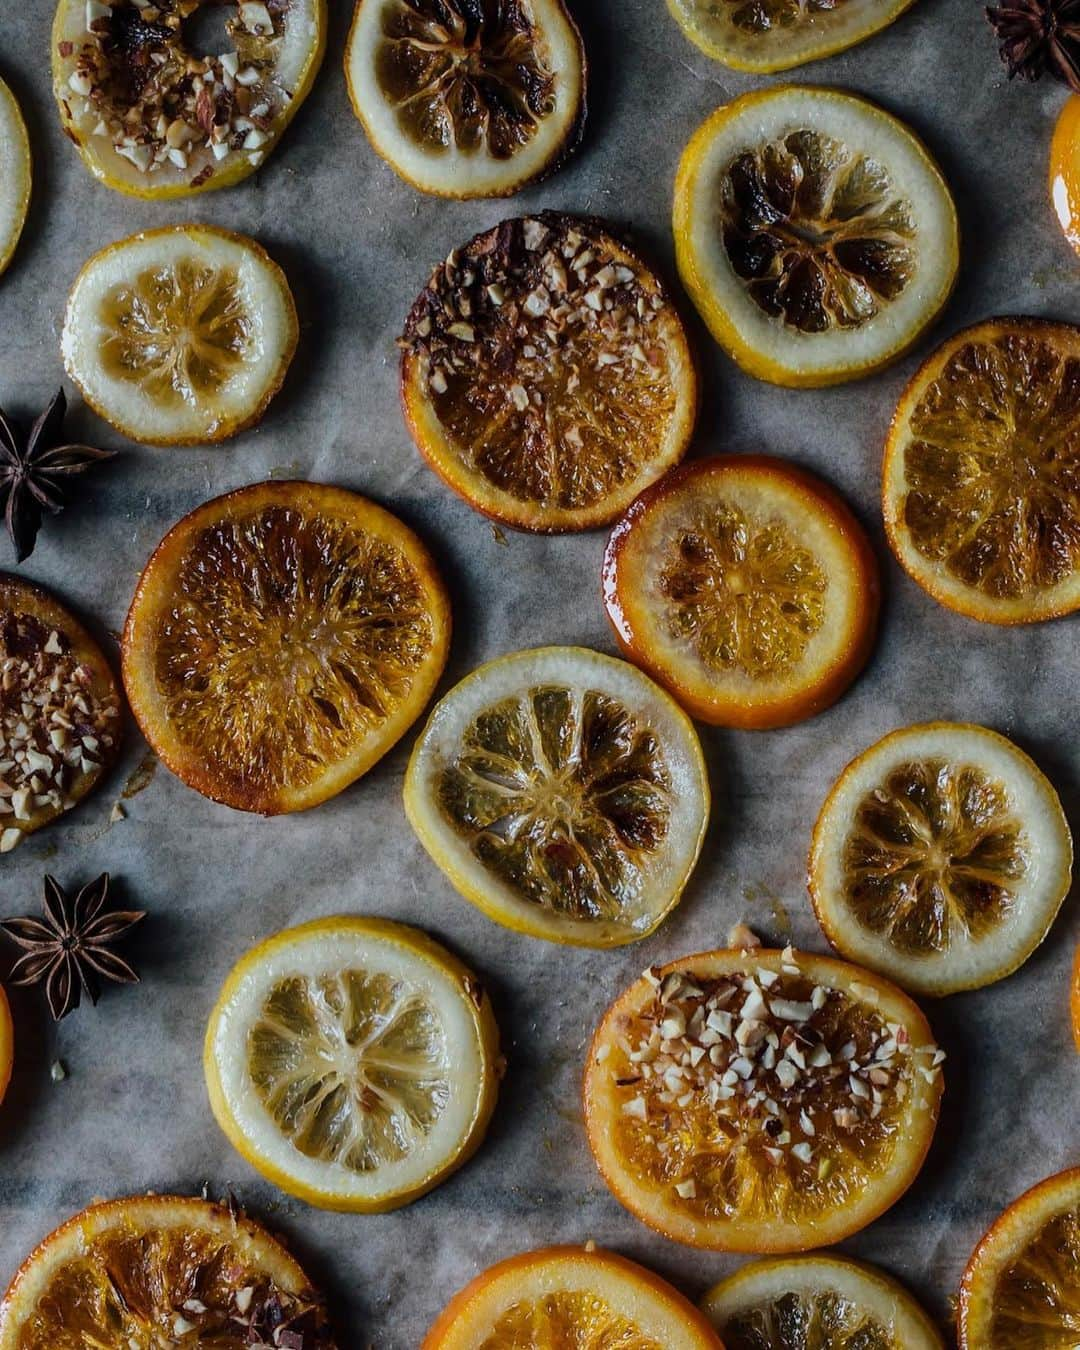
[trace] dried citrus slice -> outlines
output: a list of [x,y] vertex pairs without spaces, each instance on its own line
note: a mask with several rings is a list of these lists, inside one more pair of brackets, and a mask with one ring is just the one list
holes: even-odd
[[595,1350],[724,1350],[708,1322],[690,1302],[659,1277],[633,1262],[590,1245],[586,1247],[562,1246],[524,1253],[489,1268],[455,1296],[424,1338],[422,1350]]
[[25,837],[72,808],[96,786],[115,761],[120,745],[122,725],[119,694],[110,664],[93,638],[66,608],[44,591],[8,573],[0,577],[0,853],[9,852]]
[[29,207],[32,177],[32,163],[28,133],[19,105],[7,84],[0,78],[0,275],[6,270],[21,236]]
[[402,342],[402,396],[407,422],[420,451],[445,482],[477,509],[516,528],[548,532],[582,530],[611,522],[647,486],[683,457],[696,414],[696,380],[683,325],[657,277],[600,223],[552,213],[506,221],[471,241],[438,266],[410,312]]
[[881,972],[914,992],[935,997],[985,985],[1008,975],[1025,962],[1046,935],[1071,885],[1072,847],[1069,828],[1056,792],[1034,762],[1006,738],[980,726],[939,722],[903,728],[883,738],[848,765],[828,795],[815,826],[809,864],[809,887],[816,912],[829,941],[846,957]]
[[129,438],[157,445],[213,443],[257,423],[282,383],[298,343],[298,322],[293,298],[284,273],[254,240],[207,225],[166,227],[132,236],[99,252],[83,267],[69,298],[62,336],[62,349],[68,373],[96,412]]
[[1077,1049],[1080,1053],[1080,945],[1078,945],[1074,956],[1070,994],[1070,1016],[1073,1039]]
[[166,536],[144,570],[125,626],[122,671],[131,707],[149,743],[167,765],[192,788],[236,808],[270,815],[314,807],[359,778],[393,746],[427,704],[447,659],[450,624],[449,600],[429,553],[411,530],[376,504],[343,489],[307,483],[267,482],[212,500],[188,515]]
[[1072,96],[1064,104],[1058,119],[1052,141],[1050,159],[1050,190],[1053,207],[1067,239],[1073,248],[1080,252],[1080,97]]
[[883,475],[883,508],[888,539],[902,566],[920,586],[941,603],[965,616],[993,623],[1014,624],[1060,616],[1080,606],[1080,327],[1034,319],[1005,318],[986,321],[954,335],[927,360],[910,382],[898,406],[887,441]]
[[405,782],[405,811],[421,843],[460,893],[496,921],[515,930],[558,942],[604,947],[629,943],[652,932],[677,902],[699,855],[708,816],[709,790],[700,744],[691,723],[665,692],[629,664],[582,648],[555,647],[519,652],[482,665],[440,700],[414,749]]
[[91,1205],[48,1236],[23,1263],[0,1307],[0,1350],[126,1350],[130,1347],[178,1346],[238,1350],[254,1345],[297,1344],[312,1350],[334,1350],[335,1343],[322,1301],[295,1260],[264,1228],[242,1214],[196,1199],[149,1195]]
[[743,95],[717,110],[694,135],[682,156],[675,186],[674,227],[678,266],[689,293],[718,342],[747,371],[758,378],[793,387],[829,385],[867,375],[900,356],[936,316],[951,291],[959,263],[956,209],[942,176],[923,145],[905,125],[865,99],[834,90],[787,85]]
[[[59,0],[53,28],[52,59],[54,87],[64,129],[94,176],[111,188],[141,198],[174,198],[233,185],[254,172],[272,150],[311,89],[325,50],[327,19],[324,0],[153,0]],[[195,28],[217,5],[226,10],[217,52],[204,52]]]
[[611,533],[604,561],[604,594],[607,611],[624,652],[668,688],[691,714],[707,722],[744,727],[774,727],[803,719],[833,703],[857,675],[869,654],[876,626],[879,592],[876,561],[864,532],[842,499],[825,483],[793,465],[767,456],[724,456],[683,465],[641,495]]
[[586,72],[583,41],[562,0],[532,0],[527,4],[476,5],[473,0],[389,0],[379,5],[358,1],[344,64],[352,103],[376,151],[405,179],[422,191],[458,199],[509,195],[552,168],[573,146],[584,121]]
[[10,1083],[14,1061],[14,1031],[9,1003],[5,990],[0,985],[0,1101],[1,1103]]
[[868,1225],[902,1195],[922,1165],[935,1128],[942,1089],[939,1052],[922,1012],[899,989],[854,965],[789,949],[703,952],[648,971],[615,1001],[596,1032],[585,1073],[584,1096],[588,1138],[601,1172],[617,1198],[641,1220],[672,1239],[714,1250],[784,1252],[832,1244]]
[[749,1264],[711,1290],[703,1299],[702,1307],[721,1336],[727,1350],[944,1350],[944,1341],[924,1311],[906,1290],[883,1272],[862,1263],[822,1253],[776,1259]]
[[253,1167],[283,1189],[316,1206],[344,1211],[381,1212],[402,1206],[431,1190],[472,1156],[483,1138],[495,1104],[499,1072],[498,1033],[489,1001],[478,980],[456,958],[414,928],[377,919],[340,917],[318,920],[278,934],[247,953],[230,973],[211,1015],[205,1039],[204,1066],[213,1113],[231,1142]]

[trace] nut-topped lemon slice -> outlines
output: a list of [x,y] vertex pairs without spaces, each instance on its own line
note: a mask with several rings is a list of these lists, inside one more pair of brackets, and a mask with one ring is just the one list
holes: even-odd
[[19,105],[7,84],[0,78],[0,275],[6,270],[21,236],[29,207],[32,176],[32,163],[28,133]]

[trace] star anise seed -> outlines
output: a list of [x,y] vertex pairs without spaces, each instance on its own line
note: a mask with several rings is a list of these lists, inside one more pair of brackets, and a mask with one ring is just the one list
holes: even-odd
[[1035,81],[1047,72],[1075,91],[1080,92],[1080,0],[1007,0],[1003,5],[987,8],[986,14],[998,37],[1000,57],[1006,66],[1010,79],[1018,75],[1027,81]]

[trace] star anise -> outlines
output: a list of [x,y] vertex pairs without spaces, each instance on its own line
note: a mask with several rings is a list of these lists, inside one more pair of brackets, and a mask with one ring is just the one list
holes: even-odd
[[59,1021],[80,1005],[84,992],[95,1005],[99,995],[98,977],[119,983],[137,983],[140,977],[129,964],[110,949],[114,943],[146,916],[142,911],[109,911],[105,909],[110,879],[107,872],[81,889],[72,901],[53,876],[44,877],[44,920],[28,917],[13,918],[0,923],[4,932],[27,952],[13,965],[8,982],[25,987],[45,981],[48,1002],[54,1019]]
[[1017,75],[1028,81],[1038,80],[1046,71],[1075,91],[1080,92],[1080,0],[1007,0],[1003,5],[986,9],[986,14],[999,39],[999,52],[1011,78]]
[[97,462],[114,457],[115,452],[80,444],[62,444],[62,433],[67,404],[62,388],[34,423],[24,443],[10,419],[0,410],[0,499],[4,501],[6,526],[15,548],[17,561],[21,562],[32,553],[42,519],[42,509],[57,515],[65,505],[64,487],[66,479],[81,473]]

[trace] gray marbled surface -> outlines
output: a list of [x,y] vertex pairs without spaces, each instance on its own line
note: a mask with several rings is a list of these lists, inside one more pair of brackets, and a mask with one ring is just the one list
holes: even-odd
[[[38,995],[15,992],[18,1068],[0,1114],[0,1282],[47,1231],[95,1196],[232,1186],[250,1209],[286,1234],[331,1293],[347,1347],[413,1350],[441,1305],[480,1268],[526,1246],[592,1238],[650,1263],[694,1296],[736,1263],[683,1249],[644,1230],[606,1191],[587,1151],[577,1098],[584,1046],[603,1007],[647,963],[717,944],[737,918],[816,950],[824,947],[805,894],[803,857],[824,791],[849,758],[891,727],[932,717],[980,720],[1016,738],[1049,772],[1076,824],[1080,813],[1076,620],[1001,632],[949,614],[903,578],[885,549],[878,503],[880,448],[893,405],[920,352],[878,378],[820,393],[781,391],[741,376],[695,323],[706,394],[694,452],[771,450],[827,474],[854,502],[882,556],[886,597],[882,634],[868,672],[837,707],[800,727],[764,734],[704,732],[716,801],[705,854],[680,908],[658,934],[637,948],[611,953],[563,950],[501,930],[456,896],[411,836],[400,803],[408,738],[355,788],[310,814],[264,822],[205,802],[162,769],[127,803],[128,819],[108,829],[110,808],[146,750],[134,733],[115,777],[81,808],[4,859],[0,914],[33,911],[46,868],[73,886],[107,868],[150,918],[131,947],[145,978],[53,1028]],[[66,290],[89,253],[142,227],[197,218],[254,234],[287,269],[304,325],[298,359],[261,429],[213,451],[132,448],[80,409],[78,430],[125,453],[91,478],[81,505],[47,528],[23,573],[56,589],[107,632],[119,629],[139,571],[166,528],[206,497],[275,474],[337,482],[373,495],[415,525],[434,548],[454,592],[457,631],[445,687],[484,659],[525,645],[572,642],[613,649],[597,586],[603,536],[496,541],[488,524],[439,484],[412,447],[397,409],[395,335],[432,262],[504,213],[547,206],[606,215],[633,230],[673,277],[669,214],[675,163],[688,136],[719,102],[759,82],[714,66],[682,38],[660,0],[576,0],[592,59],[591,117],[582,150],[559,175],[506,206],[446,203],[417,195],[374,156],[349,108],[340,64],[350,5],[334,0],[330,51],[316,88],[278,152],[243,186],[185,204],[137,204],[93,183],[59,129],[47,75],[52,0],[2,3],[0,70],[24,104],[35,149],[36,190],[27,235],[0,289],[0,404],[20,417],[35,413],[60,382],[59,331]],[[371,1219],[319,1213],[274,1191],[233,1153],[211,1118],[200,1069],[203,1025],[223,976],[250,943],[294,921],[343,910],[391,916],[427,927],[472,962],[491,987],[511,1066],[488,1142],[465,1170],[411,1209]],[[903,1202],[845,1248],[890,1267],[945,1318],[969,1249],[996,1211],[1032,1181],[1079,1160],[1077,1066],[1066,1023],[1067,974],[1079,923],[1071,900],[1042,950],[1007,983],[927,1009],[950,1058],[945,1116],[925,1171]],[[1047,205],[1046,159],[1061,88],[1007,84],[976,0],[921,0],[884,35],[798,75],[868,93],[915,126],[939,158],[958,198],[965,240],[959,289],[926,347],[964,323],[1002,311],[1077,318],[1079,267]],[[54,1085],[48,1065],[60,1056],[70,1077]]]

